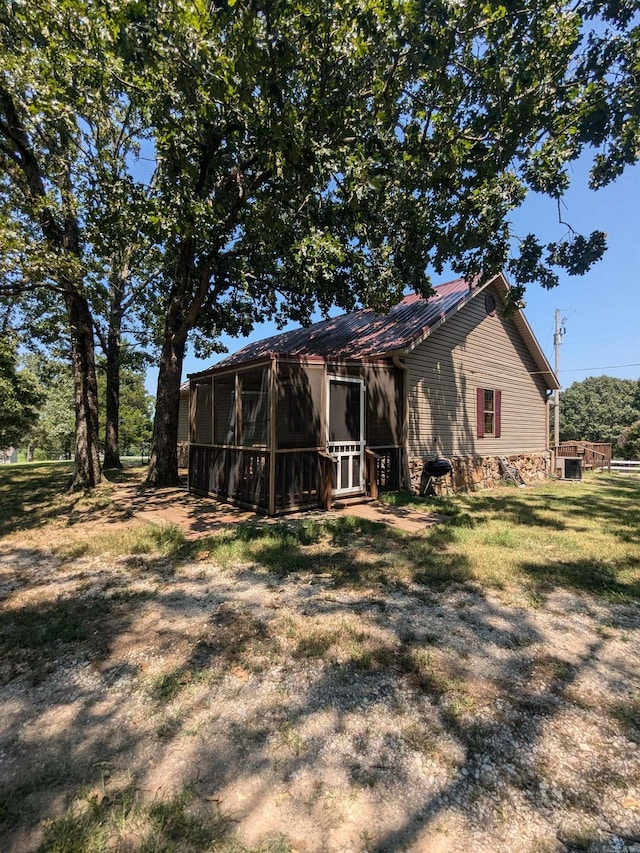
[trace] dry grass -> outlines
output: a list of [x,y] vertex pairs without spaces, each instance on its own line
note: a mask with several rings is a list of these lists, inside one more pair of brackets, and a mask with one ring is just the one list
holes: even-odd
[[420,583],[425,585],[472,582],[495,588],[517,588],[535,604],[546,591],[558,586],[591,592],[615,600],[636,600],[640,595],[640,481],[630,478],[594,474],[582,483],[553,483],[528,490],[497,489],[489,493],[455,496],[437,507],[449,520],[417,537],[356,518],[341,518],[324,521],[285,522],[265,528],[242,527],[228,530],[200,542],[199,546],[210,551],[211,559],[225,567],[248,561],[280,576],[309,572],[329,574],[339,586],[360,586]]
[[[570,703],[572,714],[583,714],[606,733],[638,742],[640,701],[636,687],[609,695],[585,691],[579,677],[592,663],[588,646],[579,660],[531,638],[549,599],[567,592],[594,610],[590,640],[594,648],[625,641],[617,616],[640,598],[640,481],[622,477],[591,476],[582,484],[555,483],[526,490],[501,489],[439,502],[446,523],[414,536],[352,517],[280,522],[274,525],[229,527],[196,543],[187,543],[177,527],[127,522],[128,508],[115,502],[110,482],[86,496],[63,493],[69,466],[59,464],[0,469],[0,535],[3,543],[31,549],[34,565],[15,580],[10,561],[0,565],[5,592],[0,623],[0,686],[21,689],[25,697],[50,688],[63,710],[68,700],[55,692],[69,677],[102,679],[99,700],[89,690],[85,709],[72,720],[79,754],[87,748],[94,704],[108,703],[112,684],[125,672],[131,675],[122,710],[114,698],[112,737],[125,725],[139,752],[138,775],[149,756],[214,743],[215,729],[222,726],[236,762],[258,754],[262,773],[295,766],[301,773],[320,736],[308,723],[322,705],[325,691],[342,698],[344,720],[351,720],[346,688],[358,681],[367,710],[392,691],[398,702],[388,734],[390,755],[398,742],[451,776],[491,751],[505,724],[517,732],[530,715],[553,714],[557,702]],[[161,797],[141,797],[139,785],[116,776],[98,780],[104,752],[115,763],[134,766],[128,744],[118,754],[95,723],[93,752],[88,763],[68,750],[62,733],[58,752],[24,770],[20,784],[0,785],[0,830],[3,834],[41,821],[50,792],[64,793],[47,814],[39,849],[43,853],[90,853],[107,849],[153,851],[285,851],[290,848],[278,837],[257,848],[237,840],[229,814],[187,786]],[[341,779],[317,793],[328,814],[341,815],[339,798],[360,798],[387,776],[387,763],[367,763],[364,747],[362,765],[353,768],[353,785]],[[216,716],[226,696],[228,714],[243,689],[262,682],[285,687],[270,694],[272,705],[226,721]],[[307,673],[322,682],[305,716],[288,700],[286,672]],[[624,787],[617,770],[594,762],[588,784]],[[30,720],[51,710],[25,701],[24,714]],[[498,675],[477,670],[489,649]],[[513,722],[502,720],[495,698],[508,704]],[[238,772],[220,758],[216,773]],[[403,702],[420,702],[405,719]],[[482,798],[486,792],[479,780],[471,792]],[[536,615],[527,629],[522,614]],[[545,776],[531,758],[532,773]],[[280,609],[279,590],[289,605]]]

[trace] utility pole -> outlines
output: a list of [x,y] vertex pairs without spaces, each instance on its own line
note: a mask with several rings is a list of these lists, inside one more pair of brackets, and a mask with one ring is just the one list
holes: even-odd
[[[561,309],[555,309],[555,323],[554,346],[555,362],[554,371],[557,378],[559,374],[560,356],[560,347],[562,339],[566,331],[565,326],[566,318],[560,319]],[[557,448],[559,444],[559,439],[560,425],[559,421],[560,413],[560,392],[557,388],[554,392],[554,443]]]

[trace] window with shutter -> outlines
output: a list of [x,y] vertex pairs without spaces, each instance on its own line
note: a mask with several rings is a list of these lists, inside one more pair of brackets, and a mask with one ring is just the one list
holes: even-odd
[[491,389],[477,388],[476,392],[477,410],[477,437],[481,438],[487,436],[500,437],[501,433],[501,390],[497,389]]

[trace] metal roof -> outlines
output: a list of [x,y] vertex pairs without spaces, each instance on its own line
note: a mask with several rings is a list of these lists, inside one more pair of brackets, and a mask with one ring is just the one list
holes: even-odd
[[[406,354],[419,344],[450,316],[455,313],[492,283],[497,283],[501,290],[508,291],[508,283],[499,273],[479,287],[461,278],[436,286],[434,295],[427,299],[415,294],[408,295],[385,315],[381,315],[370,309],[363,309],[270,337],[247,345],[206,370],[190,376],[196,377],[227,368],[272,357],[339,361],[379,359],[386,356]],[[519,310],[514,319],[549,388],[558,388],[559,384],[524,317]]]
[[249,344],[216,364],[214,368],[222,368],[272,355],[343,360],[376,358],[409,347],[414,340],[423,336],[470,295],[469,285],[463,278],[435,287],[436,294],[427,300],[415,294],[408,295],[386,315],[379,315],[371,309],[363,309],[280,334]]

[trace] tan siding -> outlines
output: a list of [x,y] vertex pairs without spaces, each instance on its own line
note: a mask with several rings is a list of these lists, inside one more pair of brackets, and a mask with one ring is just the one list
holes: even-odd
[[[479,296],[439,328],[407,357],[409,409],[409,452],[418,455],[438,453],[445,456],[482,455],[501,455],[543,451],[548,447],[546,388],[533,359],[511,320],[503,317],[499,310],[494,318],[486,315],[483,296]],[[502,426],[500,439],[490,436],[478,438],[476,432],[476,391],[477,387],[502,390]]]
[[189,390],[180,391],[179,419],[178,420],[178,442],[189,442]]

